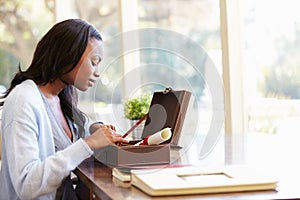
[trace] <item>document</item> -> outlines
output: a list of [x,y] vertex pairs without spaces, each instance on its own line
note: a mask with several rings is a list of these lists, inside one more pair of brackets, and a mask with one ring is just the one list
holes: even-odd
[[164,128],[164,129],[155,133],[151,135],[148,135],[146,138],[139,142],[135,144],[135,146],[148,145],[156,145],[161,144],[161,143],[170,139],[172,135],[171,128]]

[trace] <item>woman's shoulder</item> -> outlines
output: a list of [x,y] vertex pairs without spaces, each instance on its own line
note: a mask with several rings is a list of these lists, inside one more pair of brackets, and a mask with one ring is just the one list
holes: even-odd
[[34,90],[38,90],[38,87],[34,81],[30,79],[28,79],[24,81],[16,86],[13,90],[30,90],[32,93]]
[[33,80],[25,80],[14,88],[10,93],[6,99],[4,105],[7,104],[11,104],[11,106],[16,103],[17,104],[21,105],[26,102],[27,102],[30,104],[34,104],[41,103],[42,99],[40,96],[40,93],[38,87]]
[[16,86],[15,87],[11,92],[8,97],[11,96],[26,96],[31,97],[36,95],[39,94],[38,89],[38,87],[33,80],[26,80]]

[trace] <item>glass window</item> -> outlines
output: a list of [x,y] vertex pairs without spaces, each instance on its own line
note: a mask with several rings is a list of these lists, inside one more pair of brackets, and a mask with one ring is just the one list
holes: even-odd
[[55,12],[54,1],[29,0],[27,1],[1,1],[0,6],[1,11],[0,24],[0,58],[1,56],[0,65],[0,85],[8,87],[14,74],[17,70],[20,63],[22,69],[26,68],[30,64],[33,52],[37,42],[40,38],[54,21]]
[[[120,55],[120,41],[115,41],[114,37],[120,33],[120,25],[119,4],[118,0],[107,1],[101,0],[90,0],[86,1],[78,0],[74,0],[74,15],[91,23],[98,29],[104,42],[104,51],[105,57],[99,68],[101,75],[100,79],[95,87],[85,92],[79,92],[81,109],[93,118],[99,120],[99,118],[105,121],[111,121],[111,116],[107,114],[111,113],[111,104],[116,101],[120,103],[121,99],[119,92],[115,99],[111,100],[115,85],[114,80],[118,80],[121,76],[121,66],[119,61],[109,64],[105,63],[105,60],[109,60],[116,55]],[[100,112],[102,116],[99,116]]]
[[[244,48],[244,62],[247,72],[247,80],[246,84],[249,114],[249,130],[251,131],[275,134],[285,130],[284,126],[288,127],[294,118],[300,115],[297,104],[297,102],[300,97],[300,83],[299,79],[300,73],[300,60],[297,55],[300,51],[299,39],[300,33],[300,15],[297,9],[298,1],[293,0],[285,1],[250,1],[244,0]],[[272,2],[272,7],[269,6]]]
[[[167,86],[171,86],[175,89],[185,89],[193,92],[194,98],[194,103],[188,113],[187,119],[194,119],[185,121],[184,131],[185,137],[193,137],[195,133],[206,134],[210,134],[216,138],[223,132],[223,129],[218,129],[222,120],[224,112],[223,86],[220,80],[222,75],[221,54],[220,29],[220,15],[219,0],[214,1],[206,0],[202,1],[194,0],[187,1],[183,0],[172,1],[146,0],[138,0],[138,27],[140,30],[140,45],[143,49],[139,50],[142,79],[142,85],[152,83],[152,90],[161,90]],[[209,133],[212,131],[211,126],[217,127],[214,133]],[[218,135],[214,135],[217,131]],[[218,114],[218,119],[215,118]],[[145,33],[142,32],[146,29]]]
[[[244,0],[243,15],[244,55],[243,55],[246,74],[245,89],[247,92],[245,93],[247,101],[248,132],[252,134],[258,133],[263,134],[267,141],[278,141],[277,147],[268,147],[268,143],[259,142],[253,145],[253,150],[260,156],[264,154],[266,148],[277,150],[272,153],[275,160],[284,152],[289,149],[293,148],[293,141],[299,140],[298,126],[300,118],[299,100],[300,96],[300,83],[299,79],[300,75],[300,60],[298,55],[300,51],[300,14],[298,9],[299,1],[295,0],[280,0],[276,1],[266,0],[262,1],[256,0]],[[291,155],[287,153],[284,155]]]

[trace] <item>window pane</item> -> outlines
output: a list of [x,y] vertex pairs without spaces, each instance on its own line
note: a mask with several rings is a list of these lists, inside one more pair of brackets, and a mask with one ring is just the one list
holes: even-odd
[[[289,149],[295,153],[293,142],[299,140],[298,126],[300,118],[300,104],[299,100],[300,96],[300,60],[298,55],[300,51],[300,14],[298,9],[299,1],[295,0],[280,0],[276,1],[266,0],[262,1],[258,0],[244,0],[244,9],[243,7],[244,17],[243,31],[244,37],[244,65],[246,70],[245,93],[247,99],[249,124],[248,128],[250,133],[264,133],[267,143],[262,143],[258,141],[252,148],[253,152],[257,152],[256,156],[261,157],[267,152],[265,148],[269,149],[269,153],[274,157],[275,162],[281,154],[290,155]],[[269,141],[277,141],[277,145],[271,147]]]
[[[86,20],[95,26],[99,31],[105,44],[104,47],[105,60],[109,60],[119,55],[121,50],[119,41],[113,41],[113,38],[120,33],[119,23],[120,25],[119,8],[119,1],[117,0],[106,1],[102,0],[90,0],[86,1],[78,0],[74,0],[74,11],[76,11],[75,15],[82,19]],[[84,92],[79,92],[80,100],[80,108],[95,120],[102,120],[108,123],[114,123],[111,115],[112,111],[110,105],[116,101],[120,103],[121,100],[120,93],[116,94],[113,100],[112,97],[115,87],[115,81],[121,77],[121,68],[120,61],[117,61],[108,65],[101,63],[99,69],[101,76],[96,86]]]
[[138,0],[139,10],[139,28],[159,28],[171,30],[177,32],[186,36],[190,38],[201,45],[207,50],[220,50],[220,42],[219,29],[220,25],[219,16],[219,1],[215,0],[211,1],[207,0],[202,1],[192,0],[187,1],[183,0],[171,0],[167,1],[151,0]]
[[13,76],[16,72],[18,67],[18,63],[20,63],[22,68],[23,69],[27,68],[31,61],[32,55],[37,42],[40,38],[54,21],[55,12],[54,1],[46,1],[36,0],[20,1],[13,0],[9,1],[1,1],[0,6],[1,11],[0,16],[0,58],[1,56],[0,65],[0,85],[4,85],[7,89]]
[[[183,0],[172,1],[146,0],[138,0],[138,23],[140,29],[147,28],[153,28],[147,31],[147,34],[140,34],[140,43],[149,48],[140,49],[140,62],[143,67],[142,74],[142,83],[157,83],[152,85],[152,90],[162,90],[166,85],[163,83],[167,83],[175,89],[186,89],[192,91],[195,98],[195,103],[186,119],[194,119],[185,121],[184,133],[186,138],[190,134],[192,135],[196,133],[207,134],[211,131],[210,125],[217,127],[214,121],[214,114],[220,112],[219,119],[223,118],[224,104],[223,94],[216,97],[215,94],[220,94],[213,88],[218,81],[216,80],[214,75],[218,75],[218,79],[221,79],[222,74],[221,55],[220,30],[220,21],[219,0],[203,0],[205,1],[191,0],[187,1]],[[218,111],[211,109],[218,107]],[[210,82],[211,78],[217,81]],[[220,83],[219,87],[223,87]]]
[[[297,9],[298,0],[278,1],[261,1],[245,0],[244,16],[244,24],[245,52],[244,56],[245,62],[247,82],[247,99],[249,99],[249,127],[250,131],[254,131],[270,133],[278,133],[288,121],[288,117],[300,115],[296,101],[300,98],[300,83],[299,79],[300,73],[300,59],[297,58],[300,51],[299,39],[300,33],[300,14]],[[259,114],[258,109],[262,111]]]

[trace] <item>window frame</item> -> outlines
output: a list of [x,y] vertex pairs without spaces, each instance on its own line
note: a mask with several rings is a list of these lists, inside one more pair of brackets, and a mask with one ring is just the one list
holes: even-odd
[[225,154],[227,157],[226,161],[230,164],[241,163],[244,161],[245,150],[245,146],[246,122],[247,124],[245,113],[244,85],[243,81],[244,73],[242,62],[242,44],[241,21],[241,0],[220,0],[220,22],[221,37],[222,59],[225,100],[225,136],[229,143],[231,148],[225,148]]

